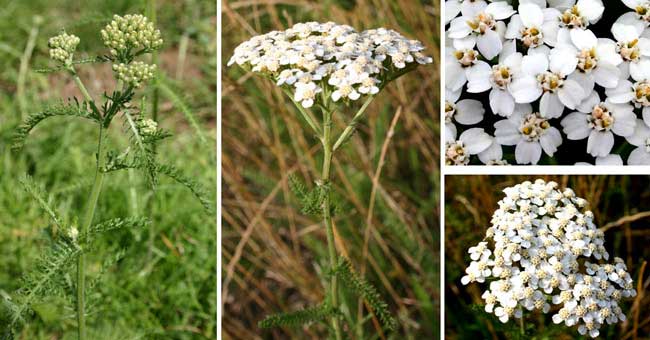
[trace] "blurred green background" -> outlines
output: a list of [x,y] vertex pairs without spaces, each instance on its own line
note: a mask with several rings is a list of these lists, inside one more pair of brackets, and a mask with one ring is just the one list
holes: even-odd
[[[17,180],[28,173],[49,192],[49,200],[70,222],[79,219],[90,189],[97,131],[84,121],[65,118],[53,118],[38,126],[32,133],[24,149],[19,154],[10,150],[12,135],[22,116],[36,112],[46,104],[79,95],[69,76],[62,74],[39,74],[33,70],[52,66],[48,59],[47,39],[63,28],[81,38],[78,57],[90,57],[106,53],[98,33],[114,14],[145,13],[148,1],[126,1],[0,0],[0,297],[9,297],[21,284],[20,277],[32,268],[38,255],[48,247],[47,216],[22,189]],[[152,230],[124,230],[110,234],[97,243],[87,260],[88,276],[96,275],[103,260],[121,249],[126,249],[125,257],[109,269],[98,285],[89,292],[90,308],[87,320],[90,339],[198,339],[215,337],[216,304],[216,240],[214,215],[205,211],[187,189],[164,177],[154,195],[148,188],[142,176],[129,176],[125,172],[107,176],[95,221],[128,216],[150,216],[153,221]],[[160,83],[160,126],[174,135],[159,147],[159,161],[176,166],[186,175],[195,179],[207,190],[211,199],[215,198],[216,176],[215,134],[216,110],[216,6],[213,1],[185,1],[157,0],[156,9],[159,27],[165,42],[160,54],[159,68],[165,77]],[[53,298],[35,306],[36,312],[27,319],[27,324],[19,335],[19,339],[77,339],[73,304]],[[82,65],[77,68],[91,93],[97,96],[114,86],[109,64]],[[114,145],[127,145],[120,123],[112,125],[109,137]],[[3,325],[4,307],[0,306],[0,329]],[[152,98],[151,85],[143,95]]]
[[[365,278],[377,288],[400,325],[393,334],[380,334],[367,310],[359,316],[357,298],[344,296],[343,319],[345,324],[364,324],[359,331],[348,332],[353,339],[425,339],[438,337],[439,331],[439,150],[439,33],[440,1],[392,1],[388,0],[272,1],[223,1],[223,205],[223,339],[323,339],[327,333],[324,324],[269,330],[258,329],[257,322],[269,314],[292,311],[322,302],[327,254],[325,229],[319,219],[301,215],[299,203],[289,189],[287,181],[288,174],[293,174],[311,187],[319,176],[322,159],[319,144],[290,101],[272,82],[234,67],[224,67],[236,46],[255,35],[287,28],[298,22],[317,21],[351,25],[358,30],[381,27],[397,30],[407,37],[422,41],[427,48],[425,53],[434,57],[434,64],[423,66],[388,85],[369,107],[357,133],[337,154],[332,169],[335,192],[341,210],[334,220],[338,252],[348,255],[357,271],[366,263]],[[372,182],[391,121],[399,109],[402,113],[389,144],[378,185],[374,209],[369,213]],[[374,228],[369,244],[369,257],[363,258],[363,236],[369,220]],[[352,117],[337,113],[334,124],[339,131]]]
[[467,250],[483,239],[493,213],[498,207],[498,201],[504,197],[502,190],[527,180],[532,181],[538,178],[555,181],[563,188],[572,188],[576,194],[589,202],[589,208],[594,213],[596,225],[605,231],[605,246],[610,255],[610,260],[615,256],[622,258],[625,262],[637,288],[637,297],[623,302],[621,306],[629,321],[601,328],[601,338],[612,339],[648,339],[650,332],[650,293],[650,268],[644,268],[650,255],[650,176],[445,176],[445,334],[447,339],[586,339],[590,337],[580,337],[576,327],[570,328],[553,324],[550,317],[555,313],[544,314],[538,313],[528,314],[525,320],[526,336],[520,336],[520,327],[518,322],[501,323],[495,316],[484,311],[481,296],[487,285],[475,283],[463,286],[460,280],[470,262]]

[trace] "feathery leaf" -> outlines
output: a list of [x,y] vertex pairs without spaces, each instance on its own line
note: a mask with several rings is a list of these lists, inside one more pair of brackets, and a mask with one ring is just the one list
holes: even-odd
[[346,257],[340,257],[338,265],[335,274],[339,276],[344,284],[365,300],[372,310],[382,323],[387,330],[395,330],[397,326],[396,320],[391,315],[387,304],[382,298],[374,286],[361,277],[353,270],[352,265]]
[[297,327],[306,324],[323,320],[337,314],[337,310],[327,303],[321,303],[321,304],[313,307],[309,307],[301,310],[285,313],[281,313],[270,315],[258,323],[258,326],[263,329],[287,326],[288,327]]

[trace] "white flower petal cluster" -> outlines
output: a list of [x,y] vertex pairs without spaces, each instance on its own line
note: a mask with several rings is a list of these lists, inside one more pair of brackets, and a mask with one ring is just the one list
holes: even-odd
[[405,72],[411,66],[431,63],[432,59],[422,53],[424,47],[421,42],[407,39],[395,31],[383,28],[367,30],[359,33],[351,27],[330,22],[325,23],[309,22],[299,23],[284,31],[274,31],[254,37],[238,46],[227,65],[236,64],[274,79],[277,85],[290,88],[296,101],[306,108],[312,107],[319,98],[324,95],[326,100],[339,101],[355,101],[362,97],[376,94],[386,83]]
[[147,64],[141,61],[135,61],[127,65],[123,63],[118,64],[114,64],[112,67],[117,79],[122,81],[127,84],[136,88],[140,87],[141,85],[154,77],[154,73],[156,69],[156,65],[152,64],[152,65]]
[[522,318],[524,311],[538,310],[544,313],[553,312],[552,321],[557,324],[563,323],[567,326],[577,326],[580,333],[598,337],[601,325],[625,321],[626,317],[618,304],[621,299],[636,296],[632,279],[622,259],[615,258],[613,263],[594,263],[608,260],[609,256],[604,246],[604,234],[594,225],[592,212],[586,209],[587,201],[576,196],[571,189],[559,190],[557,183],[539,179],[532,183],[528,181],[503,190],[506,195],[499,203],[499,209],[494,213],[484,241],[469,249],[471,262],[461,280],[463,286],[472,282],[489,283],[489,287],[482,296],[485,302],[485,311],[494,314],[504,323],[513,318]]
[[128,14],[124,16],[114,15],[113,20],[100,32],[105,46],[109,48],[112,55],[117,56],[121,54],[128,53],[132,50],[141,50],[149,52],[157,49],[161,47],[163,43],[160,31],[154,27],[153,23],[148,20],[145,16],[138,14]]
[[148,136],[155,134],[158,128],[158,125],[156,121],[146,118],[148,119],[143,119],[138,122],[138,128],[139,132],[143,135]]
[[[469,164],[474,154],[485,164],[501,164],[506,162],[492,158],[503,153],[502,146],[513,146],[517,164],[538,164],[543,153],[552,157],[565,140],[587,140],[586,153],[596,160],[619,156],[611,153],[618,148],[615,137],[637,147],[627,159],[627,163],[633,165],[650,164],[650,60],[650,0],[622,0],[633,12],[622,15],[611,28],[611,37],[598,37],[589,29],[603,17],[605,6],[602,0],[521,0],[515,9],[505,0],[446,0],[446,24],[445,71],[447,164],[460,165]],[[459,149],[456,136],[463,133],[459,129],[481,129],[486,135],[494,131],[492,140],[495,145],[485,145],[485,134],[475,134],[480,140],[463,141],[463,145],[480,145],[482,149],[475,148],[468,155]],[[480,125],[489,112],[503,118],[492,126]],[[484,94],[489,101],[489,111],[473,94]],[[489,149],[492,157],[480,157],[481,153]]]
[[50,58],[63,64],[68,65],[72,63],[73,55],[80,40],[77,36],[69,34],[62,32],[62,33],[49,39],[48,44],[49,48]]

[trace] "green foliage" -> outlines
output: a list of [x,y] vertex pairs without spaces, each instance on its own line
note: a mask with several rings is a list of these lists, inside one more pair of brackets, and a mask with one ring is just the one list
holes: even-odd
[[116,218],[105,221],[91,226],[87,232],[83,235],[80,235],[81,242],[91,242],[94,238],[107,232],[122,229],[127,229],[144,228],[152,222],[148,218],[144,217],[129,217],[127,218]]
[[32,197],[39,205],[48,215],[57,228],[63,229],[63,225],[60,219],[58,214],[53,207],[51,207],[45,198],[46,194],[43,190],[31,177],[27,175],[23,178],[19,180],[26,192],[30,194]]
[[319,305],[292,312],[284,313],[280,313],[268,316],[259,322],[258,326],[263,329],[279,327],[298,327],[302,325],[325,320],[325,319],[335,315],[339,312],[327,302],[324,302]]
[[[301,211],[303,214],[315,217],[321,217],[323,212],[323,205],[325,197],[328,192],[332,195],[330,183],[324,184],[317,184],[313,189],[309,189],[296,175],[292,174],[288,176],[289,188],[299,201],[301,207]],[[332,199],[330,212],[333,216],[339,209],[336,203],[337,199]]]
[[13,148],[18,149],[22,148],[28,135],[38,124],[47,119],[52,117],[63,116],[75,117],[88,119],[99,122],[101,118],[94,111],[90,110],[90,105],[84,102],[80,102],[75,99],[74,100],[60,103],[45,107],[42,111],[29,115],[17,129],[13,141]]
[[360,297],[364,299],[375,315],[376,315],[387,330],[395,330],[397,327],[397,321],[392,317],[387,304],[382,298],[375,287],[357,274],[353,269],[349,260],[344,257],[340,257],[338,265],[335,274],[342,279],[342,282],[356,294]]
[[10,328],[13,329],[23,322],[23,317],[31,308],[34,303],[47,296],[58,295],[62,295],[61,287],[66,287],[61,282],[65,279],[64,275],[82,250],[67,237],[61,237],[59,240],[55,241],[44,254],[40,258],[33,267],[32,271],[23,277],[21,287],[14,295],[15,302],[6,300],[5,303],[9,306],[8,310],[10,314]]

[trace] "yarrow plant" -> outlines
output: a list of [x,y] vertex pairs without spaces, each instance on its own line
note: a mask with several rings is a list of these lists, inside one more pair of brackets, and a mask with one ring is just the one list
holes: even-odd
[[[205,197],[200,187],[173,167],[157,163],[154,146],[171,135],[146,116],[144,96],[137,101],[137,91],[155,76],[156,66],[135,59],[160,49],[163,43],[160,32],[142,15],[115,15],[112,21],[100,32],[105,47],[109,49],[109,55],[86,59],[76,59],[75,55],[80,39],[76,36],[63,32],[48,40],[50,58],[56,63],[56,67],[41,72],[62,71],[73,79],[82,96],[57,103],[29,116],[18,129],[14,143],[15,149],[22,149],[29,133],[41,122],[51,117],[64,116],[82,118],[93,123],[98,128],[95,163],[87,172],[95,174],[93,184],[85,204],[85,212],[70,222],[65,221],[49,203],[46,192],[29,177],[21,181],[26,190],[51,218],[52,245],[42,256],[34,271],[25,275],[22,286],[11,299],[5,299],[4,303],[8,306],[11,323],[3,329],[3,338],[11,338],[26,321],[24,316],[33,311],[33,306],[49,296],[60,296],[75,304],[79,339],[87,339],[86,317],[88,313],[86,288],[91,289],[99,277],[93,277],[91,283],[86,283],[86,256],[93,248],[93,242],[101,235],[117,229],[143,227],[151,222],[144,217],[115,218],[96,223],[95,217],[106,175],[120,170],[131,169],[143,170],[152,189],[157,185],[159,173],[165,175],[188,187],[200,200],[206,209],[210,209],[210,203]],[[110,62],[117,85],[111,92],[106,92],[99,98],[94,98],[85,86],[77,71],[78,65],[96,62]],[[107,132],[115,118],[122,119],[122,127],[117,129],[128,137],[130,144],[125,150],[112,150]],[[122,258],[123,252],[107,258],[101,272]],[[76,262],[76,277],[69,272]],[[71,290],[76,291],[74,298],[69,294]]]
[[[313,212],[322,217],[326,230],[329,254],[330,276],[329,293],[321,306],[294,313],[272,316],[260,322],[261,328],[302,323],[330,318],[336,340],[343,338],[343,330],[340,324],[339,279],[364,299],[383,323],[386,329],[395,328],[395,322],[388,311],[386,305],[372,286],[352,271],[350,263],[344,258],[339,259],[335,246],[332,220],[333,208],[330,169],[335,152],[349,139],[370,103],[387,84],[420,65],[431,63],[433,59],[423,54],[424,47],[421,42],[407,39],[395,31],[383,28],[359,32],[349,26],[332,23],[307,22],[299,23],[284,31],[275,31],[254,37],[238,46],[227,65],[237,64],[248,71],[255,72],[275,82],[293,102],[306,122],[319,139],[323,149],[322,175],[313,191],[306,193],[304,186],[292,179],[294,192],[303,199],[303,212]],[[342,116],[350,122],[337,136],[333,128],[333,117],[335,113],[343,114],[358,101],[364,102],[358,111],[350,117]],[[321,119],[311,112],[314,108],[321,112]]]
[[499,207],[493,215],[484,240],[467,250],[472,260],[460,282],[464,285],[474,282],[490,285],[481,296],[485,302],[485,311],[498,317],[501,322],[505,323],[512,319],[521,319],[522,325],[525,311],[536,311],[553,314],[552,319],[554,323],[577,327],[580,334],[598,337],[601,326],[627,320],[618,302],[636,295],[632,279],[623,260],[615,257],[613,263],[607,263],[609,255],[604,246],[604,235],[593,222],[593,213],[587,209],[588,203],[585,199],[577,197],[572,189],[560,190],[556,182],[546,182],[539,179],[532,183],[527,181],[504,190],[505,196],[499,203]]
[[[565,140],[587,140],[585,151],[597,164],[622,165],[624,156],[628,165],[650,165],[650,143],[645,132],[650,125],[650,29],[649,6],[646,1],[622,0],[633,11],[622,15],[611,28],[611,36],[597,36],[592,30],[607,9],[601,0],[521,0],[515,9],[509,1],[461,0],[446,0],[445,84],[446,90],[445,133],[447,165],[487,164],[507,164],[506,158],[520,164],[538,164],[545,153],[551,161]],[[464,129],[480,129],[482,133],[472,132],[478,139],[460,140]],[[457,103],[467,104],[470,100],[473,108],[462,113],[462,117],[457,117]]]

